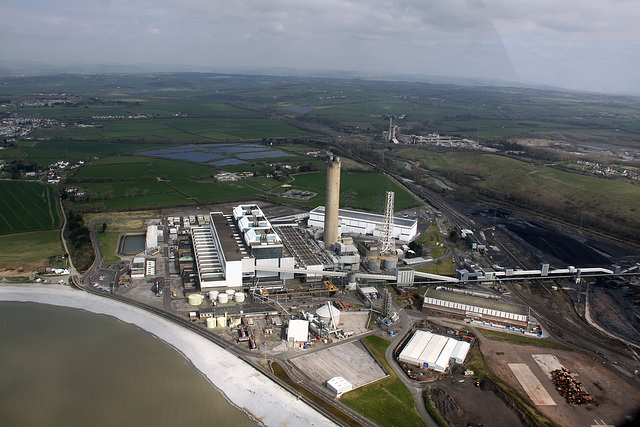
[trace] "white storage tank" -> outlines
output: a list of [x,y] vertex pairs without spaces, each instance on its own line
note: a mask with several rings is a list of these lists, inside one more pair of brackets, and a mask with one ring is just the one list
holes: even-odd
[[211,301],[215,301],[217,298],[219,294],[219,291],[214,291],[216,290],[209,292],[209,297]]
[[218,302],[222,304],[228,303],[229,300],[228,295],[229,294],[224,293],[220,293],[218,296]]
[[206,327],[209,328],[215,328],[216,326],[216,319],[212,317],[208,317],[206,320]]
[[219,316],[216,318],[217,326],[220,327],[226,327],[227,321],[225,316]]
[[242,292],[235,292],[234,297],[236,302],[241,303],[243,303],[245,300],[245,294]]
[[[339,323],[340,317],[340,311],[334,306],[328,302],[316,310],[316,315],[323,321],[331,328],[336,328]],[[333,317],[333,323],[331,322]]]
[[202,304],[204,298],[201,294],[193,293],[195,294],[190,294],[188,297],[188,301],[189,305],[194,306],[198,306]]
[[233,301],[235,293],[235,290],[228,289],[227,291],[226,289],[226,293],[228,297],[228,301]]

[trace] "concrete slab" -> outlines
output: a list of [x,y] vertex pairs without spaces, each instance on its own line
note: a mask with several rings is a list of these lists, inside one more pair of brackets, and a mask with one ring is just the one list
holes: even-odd
[[337,376],[341,376],[351,383],[354,389],[388,376],[361,343],[357,341],[336,346],[310,354],[291,359],[291,362],[315,382],[324,387],[327,380]]
[[362,333],[367,332],[367,329],[369,317],[369,311],[342,311],[340,314],[340,322],[339,326],[345,332],[353,331],[357,335]]
[[539,406],[555,406],[556,404],[537,378],[526,364],[522,363],[512,363],[508,365],[511,370],[525,391],[531,399],[534,405]]
[[533,358],[540,367],[547,375],[549,379],[552,379],[551,373],[552,371],[564,368],[564,367],[556,357],[556,356],[548,354],[540,354],[536,355],[532,355]]

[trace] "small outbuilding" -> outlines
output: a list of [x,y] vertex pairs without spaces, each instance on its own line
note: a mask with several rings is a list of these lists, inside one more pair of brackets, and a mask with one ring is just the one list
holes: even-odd
[[336,394],[336,398],[338,398],[344,393],[353,390],[352,384],[344,378],[340,376],[336,376],[327,381],[327,388],[331,391]]

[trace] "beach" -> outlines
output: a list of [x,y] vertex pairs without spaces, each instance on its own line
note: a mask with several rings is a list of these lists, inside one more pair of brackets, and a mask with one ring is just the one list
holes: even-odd
[[169,321],[146,311],[108,298],[103,298],[62,285],[20,284],[0,283],[0,301],[29,302],[59,306],[85,310],[92,313],[111,316],[119,320],[133,325],[163,341],[181,354],[218,390],[234,405],[246,412],[259,423],[269,426],[292,425],[323,426],[336,425],[331,421],[245,362],[203,337]]

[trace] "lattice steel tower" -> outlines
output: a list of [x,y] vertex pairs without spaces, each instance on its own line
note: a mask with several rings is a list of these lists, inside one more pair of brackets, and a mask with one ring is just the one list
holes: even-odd
[[381,255],[387,255],[391,254],[395,256],[394,224],[393,226],[394,202],[394,192],[390,191],[386,191],[386,196],[385,221],[383,226],[382,235]]

